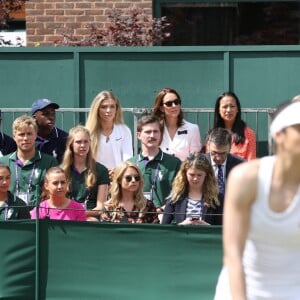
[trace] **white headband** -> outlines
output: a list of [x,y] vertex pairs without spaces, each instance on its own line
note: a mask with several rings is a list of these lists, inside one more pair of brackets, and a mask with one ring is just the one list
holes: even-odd
[[297,101],[289,105],[280,112],[275,118],[271,124],[270,129],[270,133],[273,138],[275,137],[276,133],[280,132],[281,131],[285,128],[293,125],[300,124],[300,102]]

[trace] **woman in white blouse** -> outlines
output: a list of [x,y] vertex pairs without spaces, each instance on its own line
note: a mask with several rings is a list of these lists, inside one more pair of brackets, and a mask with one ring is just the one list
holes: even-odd
[[91,104],[91,106],[85,126],[90,131],[91,137],[91,147],[93,155],[96,161],[102,164],[108,168],[110,179],[112,179],[114,173],[114,169],[123,162],[133,156],[132,135],[130,130],[127,125],[124,124],[123,117],[123,113],[119,102],[115,95],[110,91],[102,91],[96,96]]
[[181,109],[181,99],[177,91],[171,88],[164,88],[158,92],[156,96],[154,105],[153,112],[162,122],[164,126],[164,131],[162,141],[160,147],[162,151],[174,155],[183,161],[188,157],[190,153],[196,152],[200,152],[202,147],[201,142],[200,130],[197,124],[190,123],[183,118],[183,113]]

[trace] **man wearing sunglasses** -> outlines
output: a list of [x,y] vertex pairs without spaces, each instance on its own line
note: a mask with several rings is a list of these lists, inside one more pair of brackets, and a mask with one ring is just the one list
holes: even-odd
[[[244,159],[230,153],[231,141],[231,134],[226,128],[217,127],[209,131],[206,139],[207,141],[207,145],[208,153],[206,154],[210,161],[213,167],[218,184],[219,190],[219,200],[221,204],[222,212],[223,210],[225,189],[226,185],[226,180],[231,170],[237,165],[245,161]],[[222,224],[222,217],[219,223]]]
[[129,159],[136,164],[140,169],[144,179],[144,194],[148,200],[152,200],[159,213],[163,212],[166,200],[165,200],[171,190],[172,183],[181,165],[181,161],[176,157],[163,152],[160,148],[160,145],[162,137],[162,127],[158,118],[152,115],[145,115],[138,121],[137,128],[137,137],[141,143],[141,152],[137,155],[136,155]]

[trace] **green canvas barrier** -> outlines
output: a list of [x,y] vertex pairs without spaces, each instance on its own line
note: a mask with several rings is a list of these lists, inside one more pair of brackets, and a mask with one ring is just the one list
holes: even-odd
[[11,299],[15,300],[22,299],[35,299],[35,228],[34,224],[23,221],[18,222],[0,222],[0,237],[1,241],[0,248],[0,299]]
[[103,299],[107,300],[122,299],[127,300],[146,299],[212,299],[217,279],[222,263],[221,227],[206,226],[200,227],[184,227],[172,225],[132,224],[105,224],[70,222],[43,220],[36,224],[34,221],[22,222],[0,222],[1,245],[0,252],[2,259],[0,265],[0,299]]

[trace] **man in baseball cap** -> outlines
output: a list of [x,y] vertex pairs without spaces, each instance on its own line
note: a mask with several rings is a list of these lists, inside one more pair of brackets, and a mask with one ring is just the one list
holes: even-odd
[[55,157],[59,163],[61,163],[64,153],[66,145],[66,141],[68,136],[68,133],[56,127],[55,128],[56,114],[56,109],[59,109],[60,106],[56,103],[50,100],[42,98],[44,99],[39,99],[33,102],[31,111],[33,118],[35,118],[38,128],[38,135],[36,141],[36,148],[41,151]]
[[59,109],[60,106],[56,103],[49,101],[51,100],[45,99],[37,99],[32,105],[32,115],[34,115],[36,111],[42,110],[47,107],[50,106],[54,108],[55,109]]

